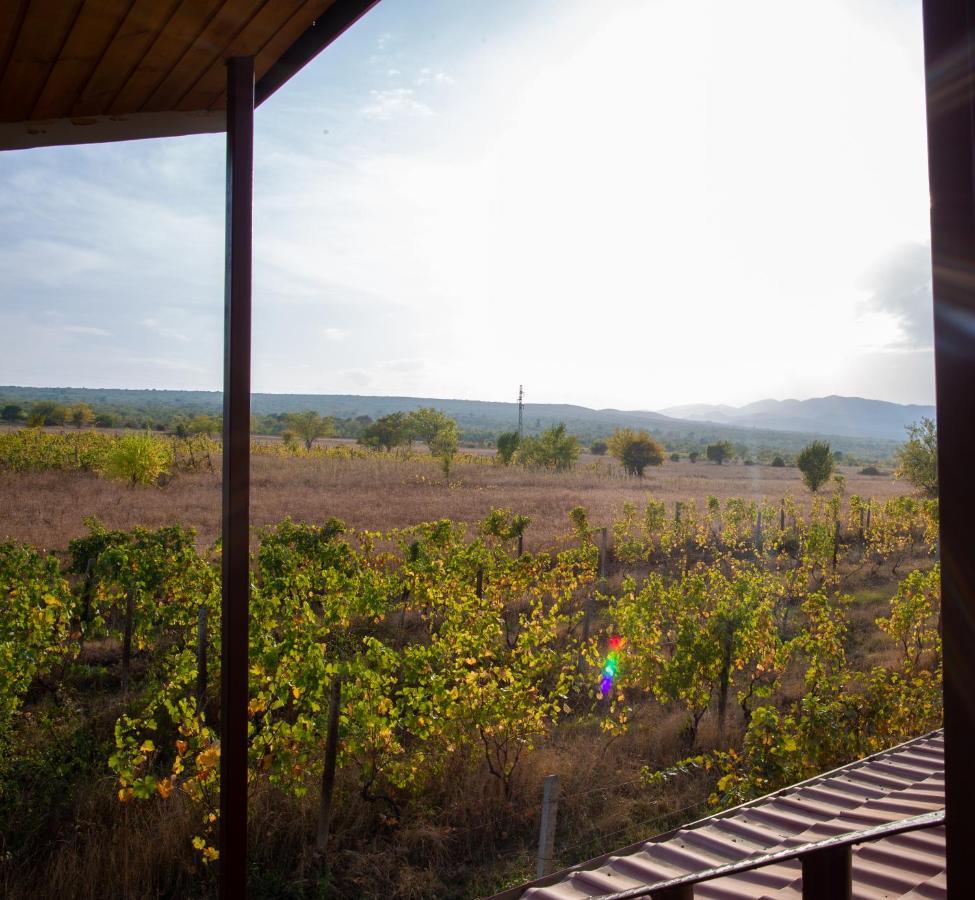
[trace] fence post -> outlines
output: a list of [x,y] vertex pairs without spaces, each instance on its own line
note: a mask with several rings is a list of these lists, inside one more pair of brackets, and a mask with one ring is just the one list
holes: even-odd
[[546,777],[544,782],[539,841],[537,868],[537,877],[541,878],[552,872],[554,864],[554,843],[559,792],[559,777],[556,773]]
[[321,859],[325,859],[331,816],[335,780],[338,740],[338,729],[341,699],[341,677],[335,674],[332,679],[330,690],[330,700],[319,808],[319,818],[316,839],[316,850]]
[[761,555],[763,551],[762,515],[762,511],[760,508],[757,513],[757,517],[755,537],[756,554]]
[[834,572],[837,567],[837,562],[838,552],[841,535],[841,526],[838,516],[834,521],[834,542],[832,557],[832,568]]
[[479,566],[476,575],[476,595],[479,599],[483,598],[483,566]]
[[134,607],[133,591],[129,589],[126,594],[126,604],[124,624],[121,669],[121,683],[123,693],[127,693],[129,688],[130,665]]
[[693,885],[680,885],[653,892],[652,896],[652,900],[694,900],[694,894]]
[[598,576],[601,580],[606,577],[607,564],[608,542],[608,527],[602,527],[600,531],[599,558],[598,567]]
[[197,710],[199,714],[205,715],[205,709],[208,681],[207,658],[207,626],[208,616],[207,607],[201,603],[198,609],[197,636],[197,645],[196,649],[197,659]]
[[802,900],[852,900],[852,872],[851,868],[852,854],[850,845],[843,845],[814,851],[801,857],[802,871]]
[[517,554],[520,558],[523,554],[524,540],[523,533],[519,533],[518,536]]

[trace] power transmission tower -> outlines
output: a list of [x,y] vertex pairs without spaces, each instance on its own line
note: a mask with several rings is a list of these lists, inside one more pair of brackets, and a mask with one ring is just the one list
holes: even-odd
[[523,385],[519,385],[518,406],[518,429],[519,441],[523,436],[523,418],[524,398]]

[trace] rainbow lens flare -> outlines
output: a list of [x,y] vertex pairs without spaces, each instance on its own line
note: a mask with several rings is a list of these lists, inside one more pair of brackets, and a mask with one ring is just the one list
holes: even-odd
[[613,636],[608,641],[609,652],[601,672],[599,685],[601,694],[604,697],[608,696],[612,690],[619,668],[620,655],[619,651],[623,643],[623,639],[618,636]]

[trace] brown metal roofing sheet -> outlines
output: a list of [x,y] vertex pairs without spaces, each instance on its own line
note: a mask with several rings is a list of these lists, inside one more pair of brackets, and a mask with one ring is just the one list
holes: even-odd
[[[644,886],[683,874],[700,872],[721,864],[937,810],[944,806],[943,735],[938,731],[908,743],[626,849],[617,854],[595,860],[499,897],[529,900],[576,900]],[[883,900],[902,897],[927,898],[944,897],[944,828],[902,834],[853,848],[853,895],[856,900]],[[795,860],[695,885],[695,897],[711,900],[782,900],[801,896],[801,864]]]
[[224,127],[226,60],[238,56],[254,56],[258,104],[375,4],[376,0],[6,0],[0,4],[0,149],[221,131]]

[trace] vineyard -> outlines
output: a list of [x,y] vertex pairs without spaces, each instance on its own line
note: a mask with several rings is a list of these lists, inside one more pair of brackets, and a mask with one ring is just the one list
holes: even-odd
[[[314,525],[284,520],[255,536],[250,622],[250,763],[254,896],[475,896],[525,878],[533,868],[541,778],[558,771],[565,789],[555,850],[559,863],[575,862],[708,810],[733,804],[924,732],[941,721],[937,502],[903,496],[880,501],[833,493],[806,503],[735,498],[622,504],[612,522],[596,522],[578,505],[549,546],[527,553],[523,539],[529,518],[496,508],[475,527],[448,520],[382,531],[351,528],[334,519]],[[86,533],[54,555],[11,541],[0,548],[0,741],[0,891],[6,896],[94,896],[85,885],[116,886],[116,896],[210,897],[214,887],[219,776],[219,545],[203,547],[191,528],[178,525],[114,530],[91,519]],[[86,433],[51,442],[41,432],[15,432],[0,449],[7,468],[101,468],[122,439]],[[212,447],[203,439],[173,449],[166,468],[212,466]]]

